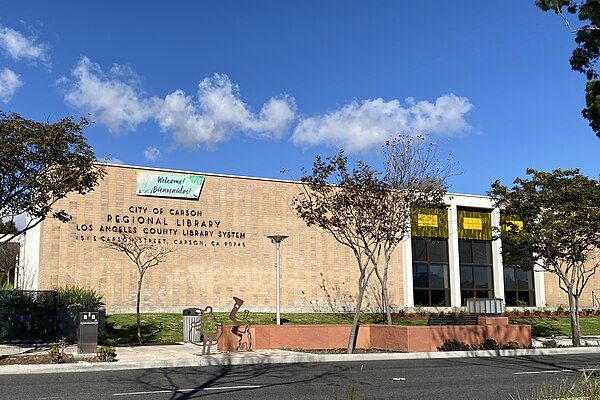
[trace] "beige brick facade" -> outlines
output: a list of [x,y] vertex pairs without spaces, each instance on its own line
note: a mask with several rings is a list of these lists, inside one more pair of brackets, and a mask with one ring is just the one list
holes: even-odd
[[[109,309],[132,308],[135,304],[137,269],[125,255],[103,247],[103,242],[119,236],[118,229],[135,230],[138,235],[165,242],[177,251],[170,254],[166,263],[149,270],[144,280],[143,305],[146,309],[180,309],[187,306],[210,306],[229,310],[233,295],[239,297],[254,310],[275,308],[275,247],[265,235],[282,232],[290,237],[281,244],[281,310],[328,310],[325,287],[332,296],[343,298],[356,292],[357,268],[352,252],[335,241],[332,236],[316,228],[307,228],[304,222],[293,214],[290,208],[291,198],[300,192],[299,184],[292,182],[200,174],[206,178],[198,200],[136,196],[136,172],[145,169],[122,166],[107,166],[107,175],[96,189],[87,195],[72,195],[60,203],[73,217],[72,222],[64,224],[52,219],[43,222],[40,229],[39,288],[44,289],[68,285],[77,285],[93,289],[102,294]],[[390,292],[397,305],[402,303],[402,271],[400,267],[401,252],[398,248],[390,274]]]
[[[550,307],[556,307],[561,306],[564,308],[568,309],[568,299],[566,294],[559,286],[559,281],[557,275],[546,272],[544,280],[545,284],[546,304]],[[580,297],[580,308],[596,308],[600,307],[600,274],[596,273],[590,279]],[[600,252],[596,252],[593,254],[589,255],[586,266],[591,269],[595,265],[600,266]]]
[[[145,277],[142,304],[144,311],[177,311],[190,306],[212,306],[217,310],[230,310],[233,295],[242,298],[249,309],[274,311],[276,300],[275,245],[265,236],[275,233],[290,235],[281,245],[281,311],[327,311],[349,309],[355,304],[358,274],[355,258],[349,249],[335,241],[331,235],[317,228],[310,228],[290,210],[291,199],[302,190],[297,182],[185,172],[180,173],[204,176],[204,184],[198,200],[136,195],[136,172],[147,171],[177,173],[139,167],[107,165],[107,175],[93,192],[86,195],[71,195],[57,204],[73,216],[73,221],[65,224],[49,218],[27,235],[22,287],[33,289],[49,289],[60,286],[75,285],[93,289],[102,294],[109,311],[131,311],[135,306],[138,273],[134,264],[123,254],[105,247],[104,242],[120,237],[119,230],[132,231],[148,240],[164,242],[176,251],[168,255],[167,262],[149,270]],[[492,224],[499,224],[499,214],[486,196],[447,195],[448,212],[449,282],[451,307],[461,306],[461,278],[457,226],[461,207],[491,212]],[[392,303],[396,307],[410,308],[415,306],[412,291],[413,279],[410,240],[398,245],[392,260],[388,286]],[[554,307],[567,304],[566,294],[559,289],[556,276],[537,271],[534,275],[536,305]],[[493,241],[494,298],[505,298],[500,243]],[[594,275],[581,297],[581,307],[600,306],[593,296],[600,297],[600,277]],[[377,308],[379,296],[376,286],[372,284],[362,305],[373,310]]]

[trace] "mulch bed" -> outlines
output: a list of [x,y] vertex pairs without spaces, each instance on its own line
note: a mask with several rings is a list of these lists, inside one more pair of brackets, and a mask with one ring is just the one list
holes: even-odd
[[[16,365],[21,364],[25,365],[38,364],[51,364],[51,360],[49,354],[43,354],[40,353],[36,354],[28,354],[8,355],[4,355],[0,356],[0,365]],[[80,361],[91,362],[98,362],[98,358],[94,356],[86,357],[75,357],[70,354],[65,354],[62,363],[75,363]]]

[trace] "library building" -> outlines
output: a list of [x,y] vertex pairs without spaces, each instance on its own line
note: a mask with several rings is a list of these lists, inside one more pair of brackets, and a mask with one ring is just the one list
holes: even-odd
[[[164,262],[147,270],[144,278],[141,304],[143,311],[179,312],[185,308],[210,306],[219,311],[229,311],[234,296],[244,300],[244,306],[253,311],[275,311],[276,286],[279,281],[281,310],[285,312],[344,311],[353,305],[357,290],[358,267],[352,251],[339,243],[328,233],[316,227],[308,227],[292,210],[290,201],[302,191],[300,182],[107,164],[105,177],[93,191],[87,195],[71,194],[56,205],[72,216],[72,220],[65,224],[49,217],[21,238],[21,253],[15,277],[17,288],[41,290],[74,285],[92,289],[102,295],[108,312],[127,312],[135,310],[138,276],[137,267],[127,256],[107,245],[126,237],[169,249]],[[467,299],[502,299],[506,307],[556,307],[568,303],[554,275],[538,270],[529,271],[502,263],[500,240],[492,239],[492,228],[500,224],[500,214],[488,197],[464,194],[446,194],[446,209],[423,211],[412,223],[412,236],[398,246],[391,261],[388,282],[389,298],[395,309],[464,307]],[[596,306],[594,291],[600,291],[600,279],[593,276],[581,298],[580,308]],[[380,303],[379,290],[373,285],[367,289],[363,307],[375,311]],[[284,238],[278,245],[270,238],[274,233]]]

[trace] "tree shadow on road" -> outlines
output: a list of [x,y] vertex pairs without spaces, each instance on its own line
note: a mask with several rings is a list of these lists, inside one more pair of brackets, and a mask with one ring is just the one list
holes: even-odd
[[179,400],[191,399],[200,397],[229,395],[259,388],[263,389],[299,383],[306,384],[325,379],[327,386],[331,388],[332,398],[344,398],[349,391],[356,392],[359,385],[368,385],[368,382],[360,382],[354,374],[347,374],[353,371],[360,372],[360,366],[355,363],[349,363],[343,366],[336,364],[320,365],[320,369],[315,369],[313,363],[304,363],[284,364],[272,363],[268,354],[253,364],[235,365],[239,359],[226,354],[226,360],[219,365],[182,368],[150,369],[141,371],[141,374],[134,380],[150,393],[157,391],[164,393],[171,393],[170,399]]

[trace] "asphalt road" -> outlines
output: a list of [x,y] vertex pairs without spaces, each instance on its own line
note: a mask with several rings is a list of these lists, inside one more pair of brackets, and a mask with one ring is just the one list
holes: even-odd
[[189,399],[202,397],[236,399],[429,399],[504,399],[531,398],[533,392],[543,387],[559,385],[562,381],[575,379],[582,369],[593,370],[600,364],[600,356],[596,354],[580,355],[471,358],[296,364],[273,364],[209,367],[179,368],[27,375],[0,375],[0,399],[111,399],[138,400]]

